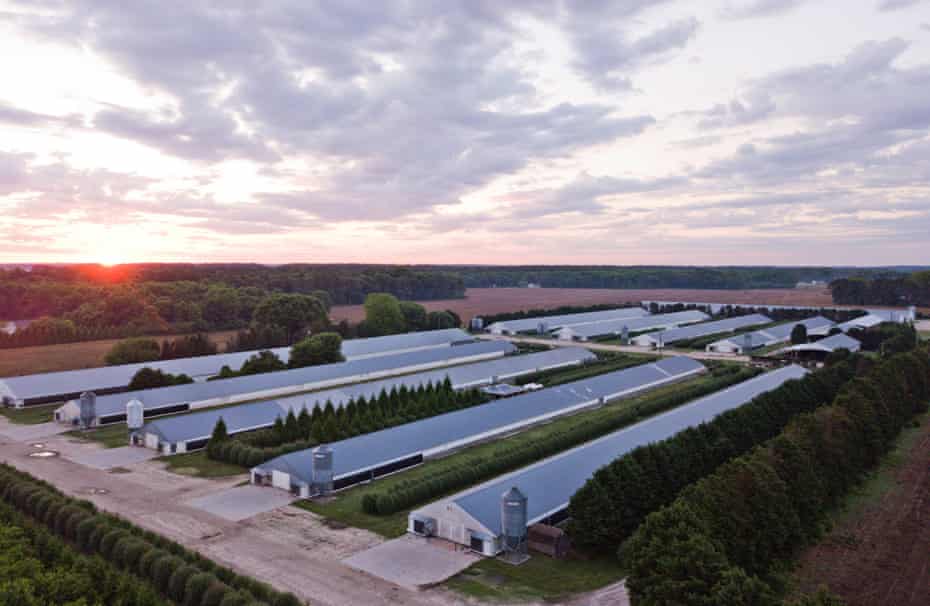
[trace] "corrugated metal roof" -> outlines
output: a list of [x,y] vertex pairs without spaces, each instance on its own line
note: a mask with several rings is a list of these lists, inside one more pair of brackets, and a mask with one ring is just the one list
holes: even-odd
[[[771,344],[790,340],[791,333],[795,326],[799,324],[804,324],[808,331],[812,330],[832,326],[833,322],[821,316],[816,316],[800,321],[794,321],[781,324],[761,330],[747,333],[752,340],[752,347],[756,348]],[[745,340],[745,335],[738,335],[716,342],[718,343],[726,341],[738,346],[743,347]]]
[[[615,397],[626,392],[667,383],[704,370],[703,364],[689,358],[664,360],[653,364],[647,364],[579,381],[449,413],[330,444],[334,454],[334,473],[336,478],[362,472],[390,462],[410,457],[452,444],[458,444],[510,428],[530,423],[548,415],[554,416],[598,399]],[[312,450],[304,450],[279,457],[259,466],[264,470],[277,470],[291,474],[308,483],[312,482]]]
[[355,360],[351,361],[199,383],[102,396],[97,398],[96,407],[98,417],[124,412],[125,404],[134,398],[140,400],[147,410],[183,403],[191,403],[294,386],[310,386],[314,384],[344,379],[348,382],[364,380],[364,375],[420,365],[454,360],[474,356],[511,353],[516,349],[508,343],[498,342],[481,342]]
[[649,312],[639,307],[632,307],[601,311],[537,317],[497,322],[487,326],[488,330],[502,329],[513,332],[535,331],[540,323],[545,323],[549,331],[565,326],[570,326],[621,318],[629,318],[646,316]]
[[622,333],[624,326],[631,333],[655,328],[703,321],[709,319],[708,315],[702,312],[693,310],[655,315],[639,318],[621,319],[567,327],[559,331],[561,337],[565,337],[590,338]]
[[[441,382],[448,376],[455,387],[459,388],[477,383],[488,384],[494,376],[509,376],[532,373],[537,369],[555,365],[588,361],[597,358],[590,352],[582,348],[561,348],[553,350],[452,367],[447,369],[412,374],[378,381],[374,381],[280,399],[270,400],[260,404],[274,404],[275,408],[266,411],[277,411],[273,416],[264,410],[268,424],[273,423],[276,416],[292,409],[297,413],[304,407],[311,408],[317,404],[324,405],[328,400],[338,407],[362,396],[369,397],[378,395],[381,391],[404,385],[411,387]],[[252,407],[256,404],[244,404],[210,410],[152,422],[148,425],[161,428],[165,421],[170,429],[171,441],[189,441],[202,437],[203,427],[209,424],[211,432],[216,420],[222,415],[230,433],[238,432],[255,426],[255,419],[251,414],[233,415],[241,407]],[[208,421],[198,421],[187,426],[182,419],[196,418]]]
[[445,329],[437,330],[359,339],[344,340],[342,344],[342,352],[344,357],[349,360],[366,356],[381,355],[388,353],[394,353],[421,348],[444,346],[453,343],[461,343],[475,340],[472,336],[460,329]]
[[141,433],[153,433],[159,435],[163,441],[174,443],[209,438],[219,419],[223,418],[229,432],[236,433],[248,429],[270,426],[277,418],[286,414],[277,402],[267,401],[205,411],[160,419],[148,423],[143,426]]
[[661,342],[665,344],[669,344],[679,341],[732,331],[746,327],[771,323],[772,319],[760,314],[751,314],[727,318],[722,320],[693,324],[688,326],[649,333],[642,336],[650,338],[655,342]]
[[847,349],[854,352],[859,350],[861,346],[859,341],[844,334],[838,334],[810,343],[796,345],[786,348],[782,351],[820,351],[831,352],[840,349]]
[[361,397],[369,398],[378,395],[383,390],[388,392],[401,386],[414,387],[431,383],[441,383],[448,377],[454,387],[458,389],[490,384],[493,377],[503,380],[559,366],[596,360],[596,356],[588,350],[578,347],[566,347],[532,354],[505,357],[488,361],[456,366],[351,385],[289,397],[276,399],[284,406],[298,410],[304,407],[311,408],[317,404],[324,405],[328,401],[338,406]]
[[799,366],[789,366],[762,375],[644,421],[569,451],[450,498],[441,502],[452,501],[492,532],[500,532],[500,497],[510,487],[518,487],[528,498],[528,522],[533,523],[566,507],[570,499],[597,470],[624,454],[640,446],[666,439],[687,428],[710,420],[722,412],[741,406],[760,394],[778,387],[788,380],[802,377],[807,372]]
[[[251,357],[257,354],[257,350],[188,358],[31,375],[0,379],[14,399],[27,399],[49,397],[79,393],[85,391],[106,390],[126,387],[137,372],[143,368],[159,369],[171,374],[186,374],[194,378],[216,376],[224,365],[237,370]],[[458,329],[450,329],[373,338],[347,340],[343,342],[343,354],[348,359],[379,354],[386,354],[400,350],[443,345],[450,343],[472,340],[468,334]],[[286,363],[289,359],[290,349],[285,347],[270,350]]]

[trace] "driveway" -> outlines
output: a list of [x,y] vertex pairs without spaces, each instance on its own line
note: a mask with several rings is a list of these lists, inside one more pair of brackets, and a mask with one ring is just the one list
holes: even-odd
[[353,568],[408,589],[417,589],[434,586],[459,573],[478,561],[480,557],[451,543],[431,540],[410,535],[406,535],[355,554],[342,562]]
[[96,469],[109,470],[118,467],[123,467],[150,460],[160,456],[157,451],[145,448],[129,446],[114,448],[103,448],[95,444],[90,444],[91,448],[73,448],[63,454],[64,457],[79,464]]
[[294,499],[291,495],[284,491],[250,485],[232,488],[187,501],[186,504],[231,521],[241,521],[288,505]]
[[0,438],[15,442],[21,442],[34,441],[60,434],[70,430],[71,428],[61,424],[53,422],[31,425],[20,425],[11,423],[5,418],[0,418]]

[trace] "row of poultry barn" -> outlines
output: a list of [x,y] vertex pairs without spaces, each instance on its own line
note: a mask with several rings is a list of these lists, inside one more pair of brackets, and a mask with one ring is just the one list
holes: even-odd
[[[98,426],[130,420],[131,442],[170,455],[203,448],[221,417],[231,436],[269,427],[289,413],[331,404],[336,407],[396,389],[448,382],[457,390],[492,386],[503,387],[517,379],[547,371],[592,363],[597,357],[583,346],[588,340],[616,338],[644,348],[661,349],[686,340],[722,336],[706,347],[709,351],[734,354],[789,341],[793,327],[803,323],[809,335],[826,338],[788,348],[857,349],[858,342],[843,333],[887,320],[871,313],[840,325],[820,316],[777,324],[765,315],[756,313],[716,320],[698,309],[655,315],[638,306],[598,312],[533,318],[491,324],[487,332],[500,335],[533,333],[556,338],[559,348],[521,354],[511,342],[482,341],[458,329],[344,341],[344,362],[215,381],[209,380],[224,366],[238,366],[256,351],[0,380],[0,395],[7,406],[22,406],[68,400],[54,412],[57,421],[70,425]],[[296,498],[310,498],[375,480],[465,448],[697,377],[709,371],[702,362],[688,356],[669,357],[531,392],[515,386],[494,392],[519,394],[270,459],[249,471],[251,483],[290,492]],[[663,439],[742,405],[758,395],[804,375],[805,369],[789,364],[499,478],[411,511],[407,529],[414,534],[443,538],[490,557],[504,551],[507,502],[520,504],[524,525],[558,522],[564,515],[569,499],[597,469],[638,446]],[[137,370],[146,366],[194,377],[192,384],[129,392],[125,387]],[[288,349],[274,352],[286,361]],[[79,397],[93,391],[94,398]]]

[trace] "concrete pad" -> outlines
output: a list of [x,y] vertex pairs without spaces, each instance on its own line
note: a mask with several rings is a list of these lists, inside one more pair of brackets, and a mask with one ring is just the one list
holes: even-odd
[[294,497],[287,492],[270,488],[251,485],[232,488],[187,501],[186,504],[231,521],[241,521],[259,514],[274,510],[287,505],[293,501]]
[[391,540],[343,560],[343,564],[408,589],[420,589],[436,585],[456,575],[481,559],[479,556],[452,543],[439,540],[432,540],[411,535],[406,535],[397,539]]
[[0,435],[14,442],[21,442],[41,440],[43,438],[57,435],[68,431],[73,428],[54,422],[31,425],[18,425],[10,423],[5,425],[0,430]]
[[158,456],[158,452],[150,449],[130,446],[106,449],[95,448],[91,450],[79,449],[62,454],[65,458],[79,464],[96,469],[107,470],[117,467],[122,467],[150,460]]

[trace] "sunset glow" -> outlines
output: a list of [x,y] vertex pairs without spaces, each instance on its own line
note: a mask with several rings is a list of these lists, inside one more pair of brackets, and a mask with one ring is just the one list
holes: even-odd
[[469,10],[469,3],[385,3],[360,16],[344,3],[288,3],[228,9],[199,1],[127,8],[94,2],[0,2],[8,17],[0,23],[0,53],[18,60],[0,63],[0,259],[11,262],[92,260],[109,265],[131,261],[398,262],[405,263],[894,264],[926,256],[930,226],[930,88],[930,3],[920,1],[873,2],[724,0],[598,3],[565,9],[557,1]]

